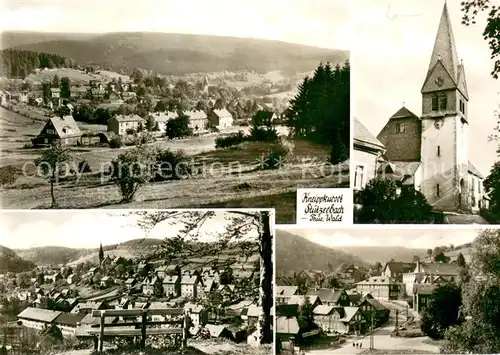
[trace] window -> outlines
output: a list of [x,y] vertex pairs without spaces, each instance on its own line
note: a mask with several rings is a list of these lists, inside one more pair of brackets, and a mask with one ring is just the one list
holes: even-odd
[[478,179],[478,193],[481,194],[481,180]]
[[401,123],[397,123],[395,127],[395,133],[398,134],[405,133],[406,131],[406,123],[404,122],[399,122]]
[[461,113],[465,115],[465,102],[461,99],[460,98],[459,103],[460,107],[459,108]]
[[432,111],[437,111],[438,109],[438,95],[436,94],[435,93],[432,97]]
[[446,110],[447,108],[447,97],[446,93],[442,92],[444,93],[440,93],[439,98],[439,110]]
[[438,183],[436,186],[436,194],[439,198],[440,194],[440,186]]
[[440,156],[440,147],[438,144],[437,149],[437,156]]
[[355,169],[354,183],[354,187],[358,188],[362,188],[363,186],[364,168],[364,166],[358,165],[357,165]]

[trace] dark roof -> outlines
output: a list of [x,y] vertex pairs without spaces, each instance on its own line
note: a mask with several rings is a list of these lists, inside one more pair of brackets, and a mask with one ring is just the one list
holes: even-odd
[[403,105],[403,107],[399,109],[396,113],[391,116],[390,119],[410,118],[411,118],[419,120],[421,119],[415,114],[405,107]]
[[68,313],[62,313],[53,321],[57,324],[68,325],[76,326],[78,322],[82,322],[80,321],[85,317],[84,315]]
[[387,309],[386,307],[377,300],[373,298],[369,298],[365,299],[365,301],[372,305],[376,310],[383,310]]
[[395,262],[388,262],[385,267],[389,267],[392,272],[399,273],[407,273],[411,272],[415,269],[416,265],[416,263],[404,262],[399,262],[393,261]]
[[370,148],[376,148],[380,150],[384,150],[384,146],[382,142],[375,137],[355,116],[354,118],[354,136],[353,134],[354,143],[359,145],[366,146]]
[[297,316],[298,314],[298,309],[299,305],[297,304],[277,304],[276,306],[276,310],[277,316],[289,316],[287,317],[293,316]]
[[448,275],[459,276],[460,274],[461,268],[455,263],[422,263],[420,264],[425,273],[438,276],[436,275]]
[[332,302],[336,303],[338,302],[341,295],[344,291],[345,290],[340,289],[338,290],[326,288],[320,288],[322,289],[315,290],[311,290],[307,292],[307,296],[318,296],[321,302]]
[[425,295],[429,295],[433,293],[434,291],[438,286],[439,285],[431,284],[414,284],[413,287],[413,292],[414,294]]
[[362,297],[362,295],[358,293],[348,293],[348,297],[351,303],[356,304],[357,304],[361,301]]

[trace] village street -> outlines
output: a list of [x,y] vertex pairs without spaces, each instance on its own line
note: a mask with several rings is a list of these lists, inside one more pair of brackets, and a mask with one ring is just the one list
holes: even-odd
[[[391,337],[390,334],[394,331],[396,319],[394,309],[399,309],[398,319],[400,324],[406,320],[406,308],[394,302],[388,302],[380,301],[385,305],[391,307],[391,316],[389,320],[384,326],[379,328],[373,333],[374,345],[374,349],[393,350],[391,349],[421,351],[439,353],[439,347],[423,342],[430,339],[427,337],[404,338],[402,337]],[[370,335],[368,333],[361,336],[351,338],[340,348],[333,350],[324,349],[319,350],[305,351],[306,355],[354,354],[360,354],[369,350],[370,344]],[[361,348],[354,347],[352,343],[361,343]]]

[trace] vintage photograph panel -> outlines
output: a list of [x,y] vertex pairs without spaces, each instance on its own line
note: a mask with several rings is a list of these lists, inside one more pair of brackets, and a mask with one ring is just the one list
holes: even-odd
[[357,0],[353,15],[355,31],[352,51],[353,65],[356,69],[353,75],[353,186],[355,190],[355,223],[382,223],[495,224],[500,221],[496,199],[498,132],[500,100],[498,76],[500,70],[495,43],[498,16],[490,2],[461,1],[389,1]]
[[296,188],[349,188],[350,119],[350,0],[300,0],[242,0],[232,3],[224,0],[204,1],[145,0],[124,7],[122,0],[50,2],[35,0],[29,2],[7,1],[2,16],[2,35],[0,95],[1,144],[2,150],[0,201],[2,209],[84,209],[107,208],[145,209],[186,208],[276,208],[278,223],[296,223]]
[[180,210],[140,211],[68,210],[64,211],[5,211],[1,213],[0,294],[0,348],[3,354],[53,354],[57,355],[134,354],[156,355],[161,354],[241,354],[272,355],[274,350],[273,341],[274,306],[273,299],[273,266],[274,210]]
[[276,323],[275,327],[277,352],[283,354],[438,354],[496,354],[500,352],[500,344],[498,340],[499,322],[500,230],[482,227],[422,228],[396,228],[314,229],[295,229],[279,226],[276,231]]

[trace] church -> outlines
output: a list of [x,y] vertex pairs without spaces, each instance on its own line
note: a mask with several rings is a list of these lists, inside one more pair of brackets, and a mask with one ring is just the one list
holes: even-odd
[[469,98],[464,65],[458,58],[455,41],[447,6],[445,2],[428,68],[425,75],[421,91],[422,99],[422,112],[420,116],[410,111],[404,105],[391,116],[377,137],[372,136],[359,120],[354,119],[354,170],[354,189],[358,190],[364,187],[368,181],[376,177],[384,177],[396,180],[401,186],[408,185],[423,193],[430,205],[436,210],[447,212],[469,213],[479,211],[487,202],[483,189],[484,178],[468,158],[468,135],[469,125],[474,123],[468,115]]

